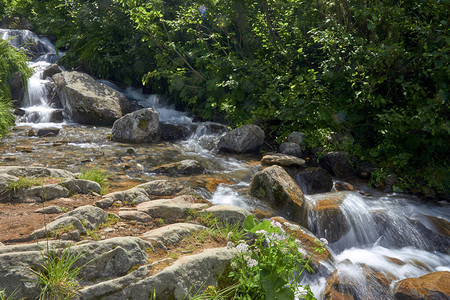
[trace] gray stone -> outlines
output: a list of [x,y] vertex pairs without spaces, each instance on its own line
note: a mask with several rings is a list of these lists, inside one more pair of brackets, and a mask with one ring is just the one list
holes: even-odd
[[49,214],[57,214],[62,213],[62,209],[58,206],[50,206],[46,207],[39,209],[35,211],[36,213]]
[[368,162],[362,162],[358,167],[358,174],[361,178],[366,179],[371,177],[372,172],[378,169],[377,167],[372,164]]
[[69,233],[72,240],[76,241],[80,241],[81,239],[80,232],[78,230],[74,230]]
[[57,184],[48,184],[50,185],[39,186],[35,186],[28,189],[20,189],[14,192],[13,193],[13,198],[20,200],[29,198],[38,200],[39,201],[46,201],[58,198],[63,198],[69,196],[69,191],[61,185]]
[[26,88],[25,82],[26,82],[20,73],[21,72],[15,72],[7,82],[9,86],[11,94],[11,98],[13,101],[15,107],[19,107],[24,96]]
[[281,144],[280,143],[279,149],[280,153],[297,157],[302,158],[303,156],[303,154],[302,149],[298,144],[290,142],[285,142]]
[[288,142],[294,143],[298,145],[302,145],[304,141],[304,134],[300,132],[292,132],[292,133],[288,135]]
[[196,175],[201,174],[205,172],[205,168],[198,162],[194,160],[189,159],[178,162],[166,164],[153,168],[151,172],[156,173],[161,173],[166,174],[170,176],[191,175]]
[[75,72],[64,72],[56,74],[52,77],[57,87],[57,92],[64,108],[65,114],[72,120],[78,123],[84,124],[101,125],[112,125],[118,119],[127,113],[131,111],[131,103],[126,97],[112,88],[98,82],[85,73]]
[[92,192],[99,193],[101,192],[101,187],[99,183],[93,181],[80,179],[70,179],[62,183],[63,186],[67,188],[70,192],[72,194],[88,194]]
[[161,135],[159,124],[159,114],[154,108],[144,108],[126,115],[114,122],[112,129],[112,141],[131,143],[144,143],[159,142]]
[[280,154],[274,154],[272,155],[266,155],[262,157],[261,164],[264,165],[278,165],[284,167],[300,167],[304,165],[306,161],[302,159],[295,156]]
[[74,175],[70,172],[65,170],[49,168],[41,167],[32,167],[10,166],[0,166],[0,173],[6,173],[6,174],[18,177],[45,177],[68,178],[74,178]]
[[306,207],[303,193],[299,187],[295,182],[283,168],[275,165],[267,168],[259,172],[254,175],[249,187],[249,194],[261,200],[266,201],[275,209],[287,218],[303,225],[307,223],[306,214]]
[[188,138],[190,134],[190,129],[184,126],[180,125],[163,123],[161,121],[160,125],[161,135],[161,140],[166,141],[173,141],[182,140]]
[[254,153],[259,151],[261,146],[264,142],[265,134],[263,130],[259,127],[255,125],[244,125],[229,132],[222,136],[217,146],[219,151],[235,153],[241,154],[242,153]]
[[53,64],[49,66],[44,70],[42,75],[43,79],[46,79],[48,77],[52,78],[53,75],[57,74],[62,72],[62,71],[57,64]]
[[150,216],[154,219],[161,218],[167,223],[175,222],[176,221],[187,216],[188,211],[198,209],[207,208],[208,204],[194,203],[198,201],[194,196],[185,195],[181,195],[172,199],[163,199],[155,200],[147,202],[140,204],[136,207],[138,211],[144,212]]
[[45,237],[52,232],[63,227],[67,227],[73,225],[73,227],[77,230],[79,230],[82,234],[86,234],[86,229],[80,221],[79,219],[71,216],[64,216],[66,217],[59,218],[51,222],[44,227],[31,233],[31,237],[34,239],[44,238]]
[[106,221],[108,214],[103,209],[89,205],[79,207],[74,210],[60,216],[57,218],[74,217],[85,223],[86,228],[92,230],[96,228],[101,224]]
[[327,153],[320,158],[319,163],[319,167],[320,167],[328,171],[332,175],[342,179],[350,178],[354,176],[353,170],[351,165],[345,152],[338,151],[336,152],[331,152]]
[[121,191],[110,193],[104,196],[104,199],[110,199],[114,202],[115,201],[119,201],[134,204],[146,202],[150,200],[147,193],[145,189],[141,188],[140,189],[139,186],[123,191]]
[[82,300],[99,299],[111,294],[116,293],[122,290],[126,287],[149,276],[149,271],[154,267],[151,265],[146,265],[140,267],[136,270],[124,276],[110,280],[105,281],[86,287],[85,287],[78,291]]
[[113,294],[108,295],[108,299],[112,300],[121,299],[146,299],[155,292],[157,299],[188,299],[192,296],[203,291],[210,285],[215,286],[233,257],[234,252],[225,248],[214,248],[205,250],[201,253],[183,258],[178,260],[171,266],[153,276],[145,278],[130,285],[120,290]]
[[287,168],[286,170],[294,180],[303,192],[303,193],[308,195],[313,194],[330,192],[333,186],[333,182],[330,174],[326,171],[320,168],[309,168],[305,169],[291,168]]
[[205,230],[207,229],[207,227],[200,225],[188,223],[176,223],[168,225],[146,232],[140,237],[145,240],[155,242],[160,241],[166,245],[175,244],[182,240],[185,237],[191,234],[191,232]]
[[180,183],[168,180],[155,180],[137,186],[136,188],[139,188],[145,190],[146,194],[152,196],[174,196],[184,191],[186,187]]
[[94,203],[94,205],[98,207],[103,209],[107,209],[107,208],[111,207],[114,202],[114,200],[110,198],[106,198],[99,200]]
[[7,191],[10,184],[19,180],[17,177],[6,174],[1,174],[0,172],[0,201],[3,197],[1,196],[4,195]]
[[130,220],[134,220],[145,223],[151,222],[152,218],[146,213],[140,211],[132,210],[120,210],[119,213],[119,217],[123,219]]
[[216,218],[223,224],[242,224],[246,217],[252,213],[242,208],[231,205],[215,205],[202,211],[202,213],[211,214]]
[[50,128],[41,128],[37,131],[36,135],[40,137],[47,136],[45,137],[51,136],[55,136],[59,134],[60,130],[61,129],[52,127]]

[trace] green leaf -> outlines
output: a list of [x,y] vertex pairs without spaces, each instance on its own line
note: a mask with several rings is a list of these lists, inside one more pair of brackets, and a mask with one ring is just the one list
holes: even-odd
[[243,223],[243,229],[249,231],[253,228],[255,227],[258,222],[259,221],[255,220],[253,215],[248,215],[250,216],[247,216]]

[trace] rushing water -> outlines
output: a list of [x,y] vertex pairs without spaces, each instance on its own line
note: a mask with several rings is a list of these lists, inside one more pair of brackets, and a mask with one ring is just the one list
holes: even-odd
[[[152,168],[161,164],[194,158],[208,170],[207,174],[173,178],[190,186],[214,204],[229,204],[251,209],[271,210],[267,205],[247,195],[247,189],[253,174],[260,169],[256,157],[225,155],[216,152],[216,143],[226,127],[220,124],[207,122],[203,123],[195,122],[188,114],[174,110],[156,95],[145,95],[139,90],[128,88],[121,92],[143,107],[154,107],[160,112],[160,121],[185,127],[191,134],[189,138],[175,143],[163,142],[151,145],[140,144],[132,145],[116,143],[109,140],[110,128],[50,122],[55,109],[48,104],[48,80],[42,77],[42,70],[57,59],[55,48],[47,39],[42,39],[27,31],[22,32],[0,29],[1,38],[21,35],[11,41],[15,46],[22,47],[23,41],[34,41],[38,50],[34,61],[29,64],[37,71],[29,80],[27,93],[22,102],[26,115],[18,120],[17,126],[5,140],[3,144],[8,146],[2,149],[3,164],[13,164],[61,167],[77,172],[83,167],[94,166],[108,169],[115,174],[114,181],[117,189],[126,188],[119,183],[128,180],[136,183],[165,176],[152,173]],[[308,227],[319,237],[331,237],[328,248],[334,255],[334,265],[324,268],[325,272],[306,278],[303,283],[309,284],[318,298],[324,293],[327,276],[334,272],[353,289],[351,293],[360,299],[393,299],[391,288],[396,281],[410,277],[416,277],[435,271],[450,270],[449,242],[448,237],[438,234],[434,221],[441,219],[450,221],[450,209],[448,203],[434,204],[425,204],[410,196],[392,194],[386,195],[366,196],[357,192],[326,194],[338,198],[338,213],[332,217],[339,221],[335,227],[326,226],[331,219],[329,215],[322,215],[313,209],[324,195],[311,195],[306,197],[310,209]],[[29,137],[28,132],[32,127],[60,127],[60,134],[55,137]],[[380,284],[379,276],[391,282],[388,288]],[[103,82],[119,90],[113,83]],[[22,152],[24,146],[31,150]]]

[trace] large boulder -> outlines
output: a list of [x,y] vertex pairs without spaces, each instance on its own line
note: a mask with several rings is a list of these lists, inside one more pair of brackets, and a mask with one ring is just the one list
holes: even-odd
[[344,179],[353,177],[354,175],[352,167],[346,153],[339,151],[334,152],[330,152],[323,155],[319,161],[319,167],[320,167],[328,171],[332,175],[338,178]]
[[219,151],[235,153],[239,154],[246,153],[253,153],[258,152],[260,148],[263,143],[265,136],[264,131],[259,127],[255,125],[245,125],[235,129],[225,134],[219,141],[217,146]]
[[417,278],[408,278],[400,281],[395,284],[394,289],[394,293],[395,299],[400,300],[404,300],[441,299],[450,299],[450,272],[446,271],[442,271],[440,272],[433,272]]
[[311,195],[309,194],[323,193],[330,192],[333,186],[333,182],[330,174],[326,171],[320,168],[309,168],[305,169],[293,168],[287,168],[286,170],[302,190],[304,194]]
[[52,77],[57,87],[57,92],[64,108],[65,114],[72,120],[81,124],[104,125],[112,125],[118,119],[127,113],[131,111],[131,102],[123,95],[110,87],[100,83],[87,74],[73,71],[74,72],[64,72],[56,74]]
[[113,141],[132,143],[144,143],[157,142],[161,139],[161,134],[159,122],[159,114],[154,108],[145,108],[128,114],[114,122],[112,130],[112,137]]
[[300,158],[303,157],[302,147],[297,144],[292,142],[285,142],[281,144],[280,143],[279,149],[280,153],[287,155],[295,156]]
[[42,76],[44,80],[45,79],[48,77],[52,78],[53,75],[60,73],[62,73],[62,71],[58,65],[56,64],[52,64],[46,68],[45,67],[45,71],[44,69]]
[[302,191],[296,183],[282,167],[276,165],[267,168],[255,174],[249,187],[249,194],[257,198],[268,202],[278,211],[289,219],[302,224],[306,224],[306,208],[304,196]]

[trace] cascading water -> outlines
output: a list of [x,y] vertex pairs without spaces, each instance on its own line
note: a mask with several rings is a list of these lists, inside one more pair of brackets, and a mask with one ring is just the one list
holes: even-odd
[[[0,29],[0,34],[2,39],[9,40],[10,44],[17,48],[25,50],[28,56],[33,60],[29,62],[29,67],[34,70],[34,74],[28,79],[26,92],[23,99],[17,99],[22,101],[22,108],[25,114],[18,120],[20,122],[39,127],[54,125],[55,119],[58,113],[62,116],[61,111],[56,108],[50,107],[49,102],[48,84],[51,83],[43,77],[43,70],[57,61],[64,53],[57,53],[52,43],[46,37],[39,37],[31,31],[25,30],[20,30]],[[63,120],[60,117],[60,122]]]

